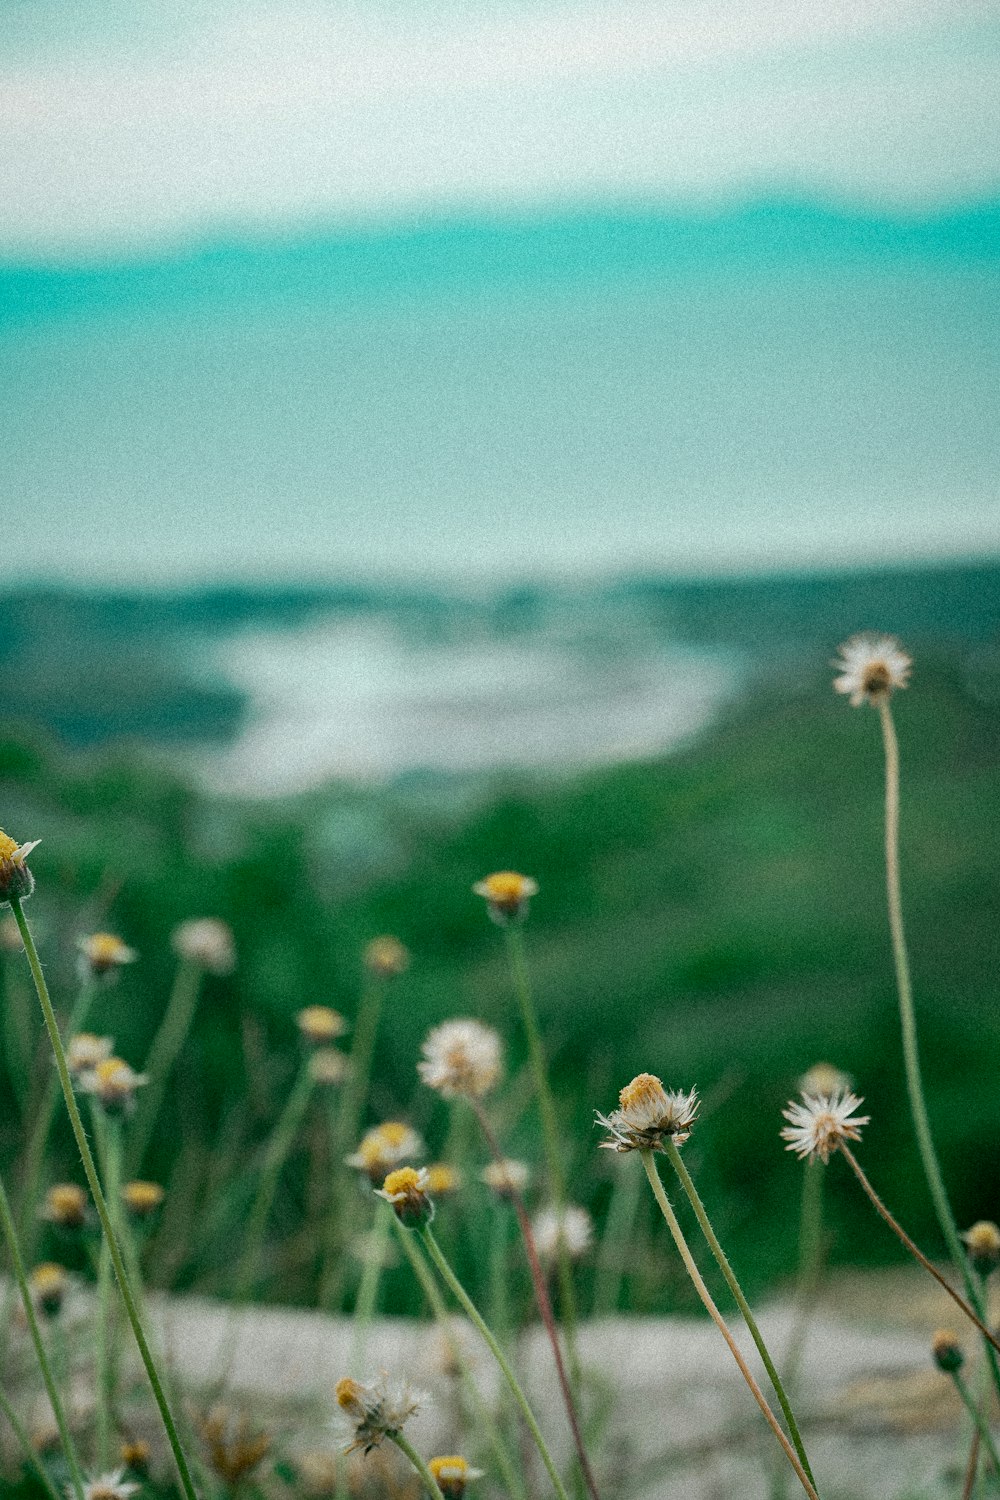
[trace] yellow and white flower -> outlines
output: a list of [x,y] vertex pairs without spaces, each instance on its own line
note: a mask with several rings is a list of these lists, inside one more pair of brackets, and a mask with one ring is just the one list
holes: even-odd
[[794,1151],[800,1159],[820,1160],[826,1163],[833,1152],[845,1141],[861,1141],[860,1127],[868,1124],[870,1117],[854,1115],[864,1100],[850,1092],[844,1092],[838,1095],[816,1097],[805,1095],[800,1102],[791,1102],[782,1113],[789,1125],[781,1130],[781,1137],[788,1143],[786,1149]]
[[232,932],[228,924],[216,918],[193,918],[180,923],[174,930],[171,936],[172,947],[179,958],[200,968],[209,973],[222,976],[232,972],[236,964],[235,946]]
[[852,637],[840,647],[840,658],[832,664],[840,674],[834,681],[834,690],[849,696],[851,705],[857,707],[866,701],[874,705],[887,698],[893,689],[907,687],[912,661],[895,637],[886,635],[860,634]]
[[21,900],[27,899],[34,890],[34,879],[26,863],[27,858],[41,841],[37,840],[19,845],[0,828],[0,905],[9,903],[12,899]]
[[531,1170],[528,1164],[516,1159],[507,1158],[492,1162],[482,1169],[481,1177],[484,1183],[500,1196],[507,1198],[524,1193],[530,1181]]
[[347,1029],[347,1024],[343,1016],[331,1007],[315,1004],[301,1009],[296,1016],[296,1022],[302,1035],[311,1045],[318,1046],[328,1044],[340,1037]]
[[370,1129],[363,1137],[357,1151],[345,1158],[346,1164],[365,1173],[375,1185],[381,1185],[386,1175],[395,1168],[422,1155],[424,1151],[423,1141],[414,1129],[403,1122],[389,1121]]
[[473,886],[474,893],[486,899],[490,918],[501,926],[526,917],[530,898],[538,892],[539,887],[534,879],[512,871],[500,871],[489,875]]
[[99,1061],[93,1068],[78,1075],[77,1083],[80,1090],[95,1097],[108,1113],[130,1113],[134,1107],[136,1090],[149,1081],[146,1075],[137,1073],[122,1059],[112,1056]]
[[462,1457],[456,1455],[435,1456],[429,1460],[428,1467],[446,1500],[461,1500],[469,1481],[483,1476],[483,1471],[474,1468]]
[[382,979],[394,978],[404,973],[409,966],[410,954],[406,947],[396,938],[390,935],[383,935],[372,939],[364,949],[363,959],[364,965],[370,974]]
[[620,1108],[607,1116],[597,1113],[597,1122],[609,1132],[609,1138],[600,1143],[603,1148],[623,1152],[639,1149],[662,1149],[664,1139],[669,1138],[679,1147],[688,1137],[700,1106],[695,1088],[687,1092],[665,1090],[660,1079],[654,1075],[643,1072],[621,1090],[619,1097]]
[[[85,1482],[83,1486],[84,1500],[127,1500],[141,1488],[138,1483],[125,1481],[124,1477],[125,1471],[123,1467],[117,1470],[98,1476]],[[70,1500],[75,1500],[75,1493],[71,1485],[66,1485],[66,1493]]]
[[128,946],[118,936],[104,932],[98,932],[79,939],[78,946],[82,971],[87,976],[94,978],[111,978],[120,967],[136,962],[138,953]]

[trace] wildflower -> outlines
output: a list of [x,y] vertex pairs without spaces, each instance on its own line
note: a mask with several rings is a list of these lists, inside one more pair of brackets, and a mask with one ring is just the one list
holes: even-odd
[[73,1035],[69,1040],[66,1052],[68,1070],[78,1080],[84,1075],[94,1070],[98,1064],[111,1057],[114,1043],[111,1037],[100,1037],[92,1033],[83,1032]]
[[461,1188],[461,1174],[453,1167],[444,1163],[435,1163],[425,1168],[426,1186],[427,1192],[435,1199],[453,1194]]
[[610,1132],[610,1139],[600,1143],[602,1147],[620,1152],[642,1149],[661,1149],[664,1138],[669,1137],[678,1146],[688,1138],[699,1107],[696,1089],[689,1092],[665,1090],[660,1079],[645,1072],[634,1078],[619,1094],[620,1108],[607,1116],[597,1113],[597,1122]]
[[0,919],[0,951],[12,954],[22,951],[23,947],[20,931],[12,914],[8,913]]
[[148,1472],[151,1453],[149,1444],[144,1439],[131,1439],[123,1442],[118,1453],[123,1465],[134,1472],[145,1477]]
[[39,840],[19,845],[0,828],[0,905],[7,904],[13,899],[25,900],[33,893],[34,879],[25,862],[28,856],[38,844]]
[[860,1127],[868,1124],[870,1117],[858,1117],[853,1113],[864,1101],[849,1091],[838,1095],[823,1097],[803,1096],[801,1103],[790,1102],[788,1108],[781,1113],[790,1124],[779,1133],[788,1143],[787,1149],[795,1152],[800,1159],[819,1159],[826,1163],[842,1141],[860,1141]]
[[410,955],[406,947],[393,936],[386,935],[373,938],[364,949],[363,960],[365,968],[373,975],[379,978],[387,979],[399,976],[409,967]]
[[210,973],[217,975],[227,975],[235,969],[236,957],[232,931],[225,922],[212,918],[198,918],[184,921],[175,928],[171,936],[171,944],[178,957]]
[[875,705],[886,699],[894,688],[907,687],[912,660],[901,647],[897,639],[893,636],[860,634],[851,638],[839,648],[841,655],[833,664],[840,674],[833,683],[836,691],[850,696],[851,706],[858,707],[865,701]]
[[[133,1482],[124,1482],[124,1467],[107,1473],[85,1482],[83,1488],[84,1500],[127,1500],[139,1490],[140,1486]],[[66,1486],[66,1493],[70,1500],[74,1500],[74,1491],[72,1486]]]
[[562,1209],[544,1209],[536,1216],[532,1227],[536,1246],[540,1259],[553,1261],[562,1251],[571,1259],[577,1259],[583,1256],[590,1247],[593,1236],[593,1225],[590,1215],[583,1208],[573,1205],[567,1205]]
[[63,1229],[72,1230],[81,1228],[86,1221],[88,1212],[88,1198],[83,1188],[76,1184],[68,1183],[58,1183],[49,1188],[46,1194],[40,1214],[43,1219]]
[[67,1273],[62,1266],[51,1262],[44,1262],[35,1266],[29,1275],[29,1285],[33,1299],[41,1311],[48,1317],[55,1317],[61,1310],[69,1285]]
[[491,874],[473,886],[473,891],[487,900],[489,914],[492,920],[500,925],[505,925],[514,920],[521,920],[526,916],[530,898],[539,892],[536,880],[511,871],[503,871]]
[[138,954],[115,935],[99,932],[80,939],[78,945],[81,957],[81,966],[84,977],[99,978],[111,978],[117,969],[136,961]]
[[343,1082],[348,1070],[348,1058],[333,1046],[317,1048],[309,1057],[309,1069],[313,1082],[322,1086],[332,1086]]
[[820,1062],[813,1065],[798,1081],[799,1093],[815,1098],[836,1096],[847,1092],[851,1089],[853,1081],[849,1076],[831,1064],[824,1062]]
[[234,1412],[222,1403],[212,1407],[198,1425],[208,1464],[225,1484],[235,1487],[257,1467],[270,1450],[272,1441],[270,1435],[255,1428],[245,1411]]
[[434,1204],[428,1193],[427,1171],[405,1166],[386,1175],[382,1188],[377,1190],[377,1194],[392,1205],[397,1217],[404,1226],[412,1229],[421,1228],[430,1223],[434,1215]]
[[980,1275],[989,1276],[1000,1264],[1000,1227],[990,1221],[978,1221],[960,1236],[966,1246],[971,1263]]
[[99,1061],[93,1068],[80,1074],[78,1078],[78,1085],[81,1090],[94,1096],[109,1114],[129,1114],[134,1107],[136,1090],[148,1081],[146,1075],[138,1074],[122,1059],[112,1056]]
[[375,1381],[366,1385],[348,1377],[339,1380],[334,1391],[338,1406],[353,1426],[354,1438],[346,1445],[345,1452],[361,1449],[365,1454],[379,1446],[386,1437],[396,1437],[425,1398],[422,1393],[411,1390],[405,1382],[391,1384],[384,1373]]
[[499,1161],[491,1162],[482,1170],[481,1177],[485,1184],[500,1196],[509,1198],[523,1193],[527,1187],[530,1180],[530,1167],[525,1163],[515,1159],[506,1158]]
[[306,1041],[313,1045],[328,1044],[343,1034],[347,1028],[345,1018],[330,1007],[319,1005],[310,1005],[299,1011],[296,1016],[297,1025]]
[[364,1135],[356,1152],[345,1158],[346,1164],[365,1172],[374,1185],[381,1184],[386,1175],[394,1168],[423,1153],[423,1143],[420,1137],[410,1126],[398,1121],[389,1121],[373,1128]]
[[165,1189],[158,1183],[142,1180],[134,1180],[124,1184],[121,1189],[121,1197],[129,1212],[137,1219],[146,1219],[152,1216],[162,1203],[165,1196]]
[[432,1029],[422,1044],[423,1060],[418,1063],[418,1072],[425,1083],[446,1098],[466,1097],[479,1100],[494,1088],[502,1074],[502,1045],[499,1035],[491,1028],[474,1019],[459,1019],[446,1022]]
[[964,1362],[964,1354],[956,1335],[949,1330],[942,1329],[935,1332],[932,1339],[932,1354],[935,1363],[940,1370],[949,1374],[958,1373]]
[[438,1456],[430,1459],[428,1467],[446,1500],[461,1500],[468,1482],[482,1476],[483,1471],[471,1467],[465,1459],[459,1456]]

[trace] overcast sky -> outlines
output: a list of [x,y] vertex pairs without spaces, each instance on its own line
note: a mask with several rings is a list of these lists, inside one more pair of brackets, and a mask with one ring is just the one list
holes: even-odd
[[613,199],[662,201],[782,188],[837,198],[922,207],[991,192],[1000,180],[1000,7],[975,0],[722,0],[491,0],[262,0],[187,6],[164,0],[0,0],[4,45],[0,68],[0,253],[6,259],[75,259],[113,255],[211,235],[294,229],[317,221],[348,222]]

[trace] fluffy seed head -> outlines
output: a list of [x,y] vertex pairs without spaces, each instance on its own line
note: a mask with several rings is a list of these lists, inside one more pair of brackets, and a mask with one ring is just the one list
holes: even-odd
[[98,1062],[92,1069],[81,1072],[78,1076],[78,1085],[81,1090],[94,1096],[108,1113],[130,1113],[134,1107],[136,1090],[148,1081],[146,1075],[138,1074],[122,1059],[115,1057],[107,1057]]
[[491,1028],[474,1019],[456,1019],[435,1027],[429,1032],[422,1045],[423,1058],[418,1064],[418,1072],[425,1083],[446,1098],[466,1097],[480,1099],[493,1089],[502,1075],[502,1045],[499,1035]]
[[31,1272],[28,1279],[32,1297],[39,1309],[48,1317],[55,1317],[61,1310],[69,1286],[67,1274],[62,1266],[51,1262],[44,1262],[35,1266]]
[[536,880],[512,871],[501,871],[489,875],[473,886],[474,893],[486,899],[490,918],[501,925],[526,917],[530,898],[539,892]]
[[597,1122],[609,1132],[609,1138],[600,1143],[602,1147],[620,1152],[642,1149],[662,1149],[664,1140],[669,1137],[679,1147],[688,1137],[700,1106],[695,1088],[689,1092],[665,1090],[660,1079],[653,1075],[643,1072],[621,1090],[619,1097],[620,1108],[607,1116],[597,1113]]
[[957,1336],[950,1330],[940,1329],[933,1334],[931,1347],[934,1361],[938,1368],[948,1374],[956,1373],[964,1363],[964,1355]]
[[[109,1472],[85,1482],[83,1488],[84,1500],[127,1500],[139,1490],[140,1486],[134,1482],[124,1482],[124,1467],[115,1471]],[[66,1485],[66,1493],[70,1500],[75,1500],[75,1492],[71,1485]]]
[[840,675],[833,681],[836,692],[849,695],[851,706],[857,707],[866,701],[874,705],[887,698],[893,689],[907,687],[912,661],[895,637],[886,635],[860,634],[851,638],[840,647],[840,657],[833,665]]
[[868,1124],[870,1117],[855,1116],[854,1112],[864,1101],[849,1091],[835,1096],[818,1097],[804,1096],[800,1102],[791,1102],[782,1113],[789,1125],[780,1132],[782,1139],[788,1142],[787,1149],[795,1152],[800,1159],[819,1159],[826,1163],[832,1153],[845,1141],[861,1141],[860,1127]]
[[830,1063],[820,1062],[813,1065],[797,1082],[800,1094],[816,1098],[835,1096],[851,1090],[853,1079]]
[[409,967],[410,955],[406,947],[394,936],[384,935],[372,939],[364,949],[363,962],[369,973],[383,979],[398,977]]
[[158,1183],[142,1180],[135,1180],[122,1185],[121,1196],[129,1212],[138,1219],[149,1218],[161,1205],[165,1196],[165,1189]]
[[394,1436],[401,1431],[406,1421],[415,1413],[424,1397],[422,1393],[411,1390],[406,1383],[391,1383],[383,1373],[378,1379],[366,1384],[345,1376],[335,1386],[335,1398],[339,1408],[351,1425],[353,1434],[344,1451],[350,1452],[360,1449],[366,1453],[379,1446],[385,1438]]
[[566,1205],[562,1211],[555,1209],[543,1209],[534,1219],[532,1229],[539,1257],[544,1260],[555,1260],[563,1250],[571,1259],[580,1259],[590,1247],[593,1237],[593,1222],[586,1210],[575,1205]]
[[446,1500],[461,1500],[469,1481],[482,1476],[483,1471],[474,1468],[462,1457],[453,1455],[432,1457],[429,1461],[428,1467]]
[[345,1032],[347,1028],[347,1023],[342,1015],[330,1007],[319,1005],[310,1005],[299,1011],[296,1016],[296,1022],[303,1037],[312,1045],[329,1044]]
[[49,1188],[46,1194],[40,1216],[51,1223],[65,1229],[77,1229],[83,1226],[87,1219],[88,1199],[84,1189],[77,1184],[65,1183],[58,1183]]
[[966,1245],[970,1260],[977,1271],[984,1276],[991,1274],[1000,1264],[1000,1228],[992,1221],[978,1221],[960,1236]]
[[171,937],[172,946],[178,957],[210,973],[217,975],[226,975],[232,972],[236,964],[236,956],[232,931],[225,922],[214,918],[197,918],[184,921],[175,928]]
[[82,968],[85,974],[95,978],[110,977],[121,967],[136,961],[138,954],[115,935],[104,932],[99,932],[81,938],[78,943]]
[[366,1173],[374,1185],[380,1185],[388,1173],[401,1164],[420,1156],[424,1149],[420,1136],[407,1124],[397,1121],[389,1121],[375,1127],[367,1132],[362,1139],[357,1152],[345,1158],[346,1164]]
[[525,1163],[515,1159],[508,1158],[490,1163],[482,1170],[481,1176],[486,1185],[500,1196],[507,1198],[524,1193],[530,1181],[530,1167]]

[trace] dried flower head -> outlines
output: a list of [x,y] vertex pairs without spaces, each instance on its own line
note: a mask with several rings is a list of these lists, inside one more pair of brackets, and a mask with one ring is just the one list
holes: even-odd
[[815,1098],[835,1096],[848,1092],[851,1088],[853,1081],[849,1076],[831,1064],[824,1062],[820,1062],[813,1065],[798,1081],[799,1093]]
[[114,1043],[112,1038],[98,1036],[92,1033],[82,1032],[71,1036],[66,1051],[68,1069],[73,1076],[78,1079],[83,1075],[94,1070],[99,1063],[111,1057]]
[[502,871],[491,874],[473,886],[474,893],[486,899],[491,919],[501,925],[523,919],[527,914],[530,898],[539,892],[536,880],[512,871]]
[[563,1252],[571,1259],[577,1259],[583,1256],[590,1247],[593,1237],[593,1224],[589,1213],[581,1207],[569,1204],[561,1210],[553,1208],[544,1209],[537,1214],[532,1225],[536,1248],[541,1259],[553,1261]]
[[377,1190],[377,1194],[392,1205],[398,1219],[407,1228],[420,1228],[430,1223],[434,1215],[434,1205],[428,1191],[427,1171],[404,1167],[393,1171],[386,1176],[382,1188]]
[[493,1089],[502,1075],[502,1045],[498,1032],[474,1019],[456,1019],[437,1026],[429,1032],[422,1045],[423,1058],[418,1064],[418,1072],[423,1082],[446,1098],[466,1097],[480,1099]]
[[115,935],[104,932],[99,932],[81,938],[78,943],[82,970],[85,976],[96,978],[111,978],[120,967],[136,962],[138,954]]
[[385,1438],[397,1435],[425,1398],[422,1393],[411,1390],[405,1382],[390,1383],[384,1373],[367,1385],[346,1376],[337,1382],[335,1396],[339,1408],[351,1425],[354,1437],[344,1446],[347,1453],[359,1449],[366,1453],[379,1446]]
[[318,1047],[310,1056],[308,1061],[310,1074],[314,1083],[321,1086],[335,1086],[342,1083],[347,1074],[349,1065],[348,1058],[333,1046]]
[[[139,1484],[125,1481],[124,1477],[125,1471],[123,1467],[115,1471],[109,1472],[85,1482],[83,1488],[84,1500],[127,1500],[139,1490]],[[75,1500],[75,1493],[71,1485],[66,1485],[66,1493],[70,1500]]]
[[67,1273],[62,1266],[52,1262],[44,1262],[35,1266],[29,1276],[28,1281],[33,1300],[38,1308],[48,1317],[54,1317],[61,1311],[69,1284]]
[[468,1482],[482,1476],[483,1471],[473,1468],[463,1457],[451,1455],[434,1457],[429,1460],[428,1467],[446,1500],[461,1500]]
[[506,1158],[489,1163],[482,1171],[481,1176],[483,1182],[501,1197],[507,1198],[524,1193],[530,1181],[531,1170],[527,1163],[514,1159]]
[[380,1185],[387,1174],[396,1167],[423,1154],[424,1147],[420,1136],[407,1124],[397,1121],[388,1121],[366,1132],[356,1152],[345,1158],[346,1164],[365,1173],[375,1185]]
[[212,1407],[199,1424],[199,1431],[208,1464],[219,1478],[228,1485],[235,1486],[252,1473],[271,1449],[272,1441],[270,1435],[256,1427],[246,1410],[235,1411],[221,1403]]
[[868,1124],[870,1117],[855,1116],[854,1112],[864,1101],[849,1091],[835,1096],[815,1097],[804,1095],[801,1102],[791,1102],[782,1113],[789,1125],[780,1132],[782,1138],[788,1142],[787,1149],[795,1152],[800,1159],[819,1159],[825,1163],[843,1141],[861,1141],[860,1127]]
[[960,1236],[966,1246],[970,1261],[980,1275],[989,1276],[1000,1264],[1000,1227],[991,1221],[978,1221]]
[[73,1230],[81,1228],[87,1221],[89,1200],[83,1188],[76,1184],[68,1183],[58,1183],[48,1189],[39,1216],[62,1229]]
[[302,1035],[310,1045],[318,1046],[331,1043],[346,1031],[347,1023],[342,1015],[330,1007],[319,1005],[310,1005],[299,1011],[295,1019]]
[[121,1189],[121,1196],[130,1214],[140,1220],[150,1218],[161,1205],[165,1196],[165,1189],[156,1182],[141,1180],[134,1180],[124,1184]]
[[425,1169],[426,1189],[432,1198],[436,1199],[450,1195],[460,1190],[462,1185],[461,1174],[453,1167],[445,1163],[435,1163],[430,1165]]
[[13,900],[26,900],[34,891],[34,879],[26,863],[27,858],[40,841],[35,841],[19,845],[0,828],[0,906]]
[[136,1090],[148,1081],[146,1075],[138,1074],[123,1060],[112,1056],[99,1061],[93,1068],[78,1075],[78,1086],[81,1090],[94,1096],[109,1114],[128,1114],[134,1107]]
[[609,1139],[600,1143],[602,1147],[620,1152],[642,1149],[662,1149],[664,1139],[669,1138],[678,1146],[688,1138],[699,1107],[697,1091],[666,1091],[660,1079],[645,1072],[637,1076],[620,1091],[619,1098],[620,1108],[607,1116],[597,1113],[597,1122],[609,1132]]
[[941,1371],[950,1374],[958,1373],[964,1362],[964,1354],[958,1339],[954,1332],[944,1329],[939,1329],[933,1334],[931,1347],[934,1362]]
[[172,947],[179,958],[215,975],[227,975],[234,970],[236,963],[235,945],[231,929],[225,922],[214,918],[197,918],[185,920],[176,927],[171,936]]
[[0,920],[0,952],[14,954],[22,951],[23,947],[20,930],[12,913],[6,913]]
[[397,977],[405,972],[410,962],[410,954],[406,947],[394,936],[384,935],[372,939],[364,949],[363,964],[370,974],[382,979],[387,979]]
[[127,1469],[144,1476],[148,1473],[151,1451],[149,1443],[142,1439],[134,1438],[123,1441],[119,1451],[119,1456],[122,1463]]
[[851,705],[857,707],[866,701],[874,705],[886,699],[893,689],[907,687],[912,660],[895,637],[886,635],[860,634],[851,638],[840,647],[840,658],[832,664],[840,674],[833,683],[836,691],[850,696]]

